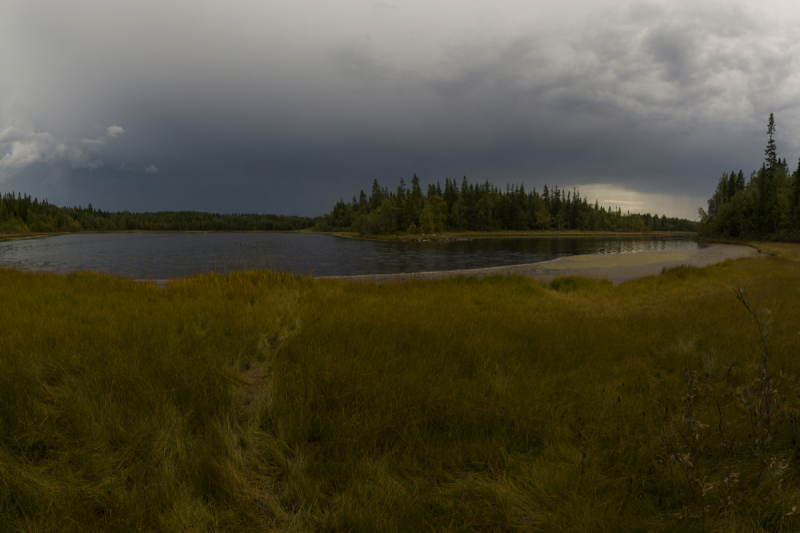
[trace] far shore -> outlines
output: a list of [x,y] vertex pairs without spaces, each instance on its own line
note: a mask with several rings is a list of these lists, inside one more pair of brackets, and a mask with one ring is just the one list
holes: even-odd
[[329,232],[317,231],[311,228],[300,230],[139,230],[84,230],[72,232],[44,232],[0,233],[0,241],[26,239],[65,235],[113,233],[117,234],[164,233],[201,234],[218,233],[294,233],[328,235],[338,237],[365,240],[401,242],[415,241],[430,242],[443,242],[455,240],[498,239],[515,238],[577,238],[618,236],[622,237],[645,236],[673,236],[687,238],[696,238],[696,232],[656,231],[635,232],[631,231],[606,231],[560,230],[525,230],[444,232],[433,234],[400,233],[383,235],[360,234],[355,232]]
[[416,241],[433,242],[455,240],[522,238],[575,238],[621,236],[627,237],[642,236],[673,236],[687,238],[693,238],[697,237],[697,232],[665,231],[613,231],[597,230],[593,231],[575,230],[513,230],[491,231],[452,231],[428,234],[407,233],[403,232],[391,234],[362,234],[355,232],[325,232],[308,229],[310,230],[298,230],[302,233],[332,235],[340,237],[364,240],[389,241]]
[[34,232],[12,233],[0,233],[0,241],[8,240],[34,238],[69,235],[92,234],[198,234],[225,233],[309,233],[304,230],[147,230],[136,229],[132,230],[90,230],[55,232]]

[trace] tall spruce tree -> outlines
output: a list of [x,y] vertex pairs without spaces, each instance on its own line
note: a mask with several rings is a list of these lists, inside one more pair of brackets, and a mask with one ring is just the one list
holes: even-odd
[[768,131],[767,131],[769,138],[765,151],[765,159],[767,170],[772,171],[778,166],[776,143],[774,139],[774,135],[776,131],[776,127],[773,113],[770,113],[768,125]]
[[380,206],[383,199],[382,191],[378,183],[377,179],[374,179],[372,186],[372,192],[370,198],[370,206],[372,210],[376,209]]
[[764,163],[759,173],[758,190],[757,218],[756,223],[760,230],[766,232],[771,231],[771,208],[774,203],[773,193],[774,177],[779,165],[777,157],[777,149],[774,137],[776,130],[776,126],[773,113],[770,113],[767,132],[768,136],[768,140],[767,145],[764,151],[765,155]]
[[745,190],[745,178],[742,170],[741,168],[737,175],[736,180],[736,192],[740,192]]

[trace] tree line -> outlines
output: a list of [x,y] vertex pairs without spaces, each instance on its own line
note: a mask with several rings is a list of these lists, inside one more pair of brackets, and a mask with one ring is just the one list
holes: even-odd
[[791,172],[787,161],[778,157],[775,137],[776,129],[774,115],[770,114],[767,131],[768,141],[765,150],[765,159],[760,169],[751,173],[747,182],[742,171],[723,173],[719,180],[714,194],[708,201],[708,211],[700,209],[700,230],[702,234],[746,238],[756,238],[777,240],[800,241],[800,159],[796,171]]
[[368,197],[363,190],[349,202],[338,201],[331,212],[319,218],[314,228],[321,231],[354,231],[364,234],[386,234],[401,231],[429,233],[440,231],[471,231],[573,229],[586,230],[635,231],[697,231],[697,222],[673,217],[623,212],[619,207],[607,209],[596,202],[590,204],[577,188],[570,191],[544,185],[541,194],[534,188],[530,193],[526,191],[524,185],[507,185],[504,191],[488,183],[472,184],[464,177],[459,188],[457,181],[446,178],[443,189],[439,183],[429,185],[424,194],[419,179],[415,174],[408,189],[402,177],[396,190],[392,191],[379,185],[377,179],[373,181],[371,193]]
[[45,200],[40,200],[19,192],[3,194],[0,198],[0,233],[41,232],[113,231],[120,230],[181,231],[278,231],[303,229],[313,227],[316,219],[311,217],[287,216],[264,214],[219,214],[191,211],[172,211],[137,213],[105,211],[95,208],[90,204],[86,207],[58,207]]

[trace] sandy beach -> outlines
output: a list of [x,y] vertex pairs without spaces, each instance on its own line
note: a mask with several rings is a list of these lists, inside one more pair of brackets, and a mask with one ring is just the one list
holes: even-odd
[[475,269],[393,274],[344,276],[321,276],[315,279],[335,279],[370,282],[388,282],[415,279],[435,279],[454,276],[475,276],[520,274],[548,282],[558,277],[576,275],[609,280],[616,285],[627,280],[648,276],[659,275],[664,268],[669,269],[681,266],[695,266],[700,267],[714,264],[730,259],[735,259],[762,255],[754,248],[748,246],[724,244],[712,244],[707,247],[689,251],[660,251],[618,254],[592,254],[563,257],[551,261]]

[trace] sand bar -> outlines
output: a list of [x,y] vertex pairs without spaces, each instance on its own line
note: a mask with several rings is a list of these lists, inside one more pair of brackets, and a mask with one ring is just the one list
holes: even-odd
[[543,262],[474,269],[393,274],[342,276],[321,276],[315,279],[337,279],[354,281],[377,282],[403,281],[413,279],[435,279],[461,275],[474,276],[521,274],[548,282],[558,277],[576,275],[609,280],[616,284],[632,279],[660,274],[664,268],[668,269],[683,266],[695,266],[700,267],[718,263],[730,259],[761,256],[756,249],[748,246],[723,244],[711,244],[706,247],[688,251],[656,251],[620,254],[592,254],[569,256]]

